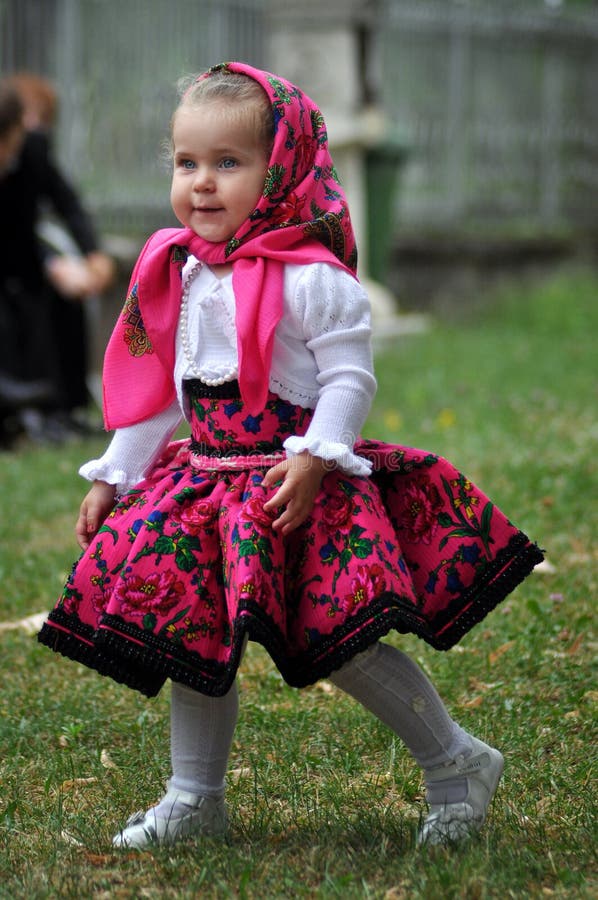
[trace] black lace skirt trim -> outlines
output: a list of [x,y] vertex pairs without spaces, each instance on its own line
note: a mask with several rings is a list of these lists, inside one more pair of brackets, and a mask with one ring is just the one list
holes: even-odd
[[500,551],[492,562],[468,590],[460,592],[451,603],[441,612],[436,614],[433,624],[434,635],[425,638],[435,649],[448,650],[453,646],[470,630],[477,624],[521,583],[544,558],[544,552],[523,533],[519,532],[513,536],[506,547]]
[[[168,676],[161,673],[152,666],[146,665],[137,651],[144,648],[123,647],[118,658],[94,644],[94,630],[82,624],[76,617],[67,615],[60,610],[53,610],[48,617],[48,622],[43,625],[38,635],[38,641],[58,653],[77,662],[81,663],[103,675],[111,677],[115,681],[138,691],[148,697],[157,696]],[[57,627],[47,623],[55,623]]]
[[177,658],[177,647],[116,617],[105,617],[103,623],[106,627],[97,632],[59,609],[53,611],[37,637],[46,646],[150,697],[157,695],[168,677],[209,696],[222,696],[229,690],[236,676],[246,635],[266,648],[287,683],[294,687],[305,687],[330,674],[393,629],[401,633],[412,632],[438,650],[448,650],[517,586],[543,558],[542,552],[523,535],[517,535],[489,568],[483,583],[456,599],[453,622],[450,608],[430,624],[411,604],[390,593],[381,595],[365,609],[359,619],[353,618],[350,629],[340,626],[297,659],[289,658],[283,635],[275,630],[258,605],[249,602],[244,610],[249,614],[238,619],[230,659],[226,665],[207,660],[183,650]]

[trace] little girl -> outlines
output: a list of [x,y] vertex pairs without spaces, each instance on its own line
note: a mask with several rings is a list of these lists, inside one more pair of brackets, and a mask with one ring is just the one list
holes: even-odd
[[[173,177],[170,203],[183,228],[159,230],[145,245],[133,272],[129,294],[107,349],[104,370],[104,424],[116,432],[104,455],[79,470],[93,485],[82,503],[75,531],[83,552],[39,637],[43,644],[151,697],[171,678],[171,774],[164,797],[146,812],[133,815],[113,840],[118,848],[170,844],[191,833],[220,834],[228,827],[223,787],[238,709],[236,674],[248,638],[264,644],[287,683],[300,688],[325,677],[357,699],[401,737],[423,771],[430,809],[418,841],[438,843],[464,838],[481,827],[503,770],[502,754],[459,728],[422,670],[401,651],[378,640],[390,631],[414,632],[438,649],[448,649],[516,586],[542,558],[541,552],[468,480],[447,461],[428,452],[359,439],[374,393],[368,300],[355,276],[356,252],[348,208],[331,159],[322,114],[305,94],[283,79],[241,63],[227,63],[198,76],[186,90],[172,119]],[[191,439],[171,440],[183,416],[190,423]]]

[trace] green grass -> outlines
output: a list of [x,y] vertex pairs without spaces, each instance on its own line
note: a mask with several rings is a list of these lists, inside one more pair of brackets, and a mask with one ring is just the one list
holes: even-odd
[[[158,798],[168,771],[168,696],[149,701],[39,647],[33,636],[18,630],[0,631],[3,683],[0,699],[0,897],[187,898],[196,897],[491,898],[596,897],[596,685],[592,663],[597,647],[591,632],[595,587],[595,336],[598,330],[598,278],[586,272],[567,272],[544,283],[503,291],[483,316],[438,323],[426,334],[401,339],[378,354],[379,392],[366,434],[435,450],[452,459],[546,549],[554,574],[535,574],[451,652],[439,655],[414,637],[391,637],[430,672],[456,718],[467,728],[499,745],[506,757],[506,775],[487,824],[479,838],[454,850],[417,851],[413,833],[423,811],[421,777],[398,739],[325,682],[304,691],[288,689],[261,648],[251,644],[240,675],[241,713],[230,765],[229,793],[232,827],[229,843],[207,840],[142,854],[112,852],[109,839],[128,815]],[[101,450],[102,438],[57,450],[24,448],[1,456],[0,621],[10,621],[51,607],[75,556],[73,524],[85,484],[75,475],[78,464]]]

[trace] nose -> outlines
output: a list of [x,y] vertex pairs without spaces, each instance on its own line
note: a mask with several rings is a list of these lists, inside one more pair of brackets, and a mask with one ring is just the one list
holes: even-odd
[[210,167],[201,165],[197,167],[194,175],[193,184],[193,190],[196,192],[200,192],[209,191],[214,189],[214,179]]

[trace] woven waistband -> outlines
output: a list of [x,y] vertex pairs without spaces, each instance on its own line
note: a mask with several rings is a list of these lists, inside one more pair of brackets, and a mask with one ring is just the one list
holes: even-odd
[[204,471],[218,471],[243,470],[255,468],[269,468],[283,461],[286,457],[285,453],[281,451],[268,454],[260,453],[242,455],[210,456],[196,453],[191,450],[189,457],[189,464],[194,469]]

